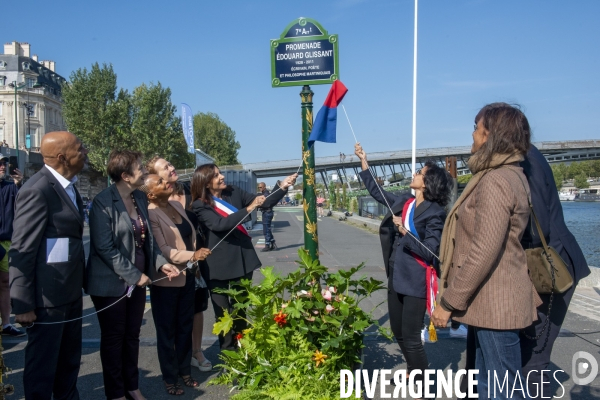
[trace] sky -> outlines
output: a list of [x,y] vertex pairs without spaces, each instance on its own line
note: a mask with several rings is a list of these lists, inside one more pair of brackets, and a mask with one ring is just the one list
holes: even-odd
[[[26,9],[37,11],[21,18],[3,18],[0,36],[5,42],[29,42],[40,60],[55,60],[58,73],[67,79],[72,71],[98,63],[112,63],[120,86],[130,91],[142,83],[159,82],[172,90],[172,102],[178,106],[183,102],[189,104],[194,112],[214,112],[233,129],[240,144],[239,158],[242,163],[299,159],[301,150],[300,87],[271,88],[269,40],[278,38],[289,23],[300,17],[314,18],[331,34],[339,34],[340,80],[350,89],[343,101],[355,132],[366,152],[411,149],[412,107],[414,0],[224,1],[176,1],[139,0],[94,2],[63,0],[52,3],[30,0]],[[600,0],[559,1],[555,0],[420,0],[418,13],[417,148],[445,147],[471,145],[474,115],[487,103],[501,101],[520,104],[532,125],[534,142],[600,138],[597,119],[600,102],[600,23]],[[316,156],[353,153],[354,140],[347,122],[340,111],[336,144],[315,143]],[[321,106],[331,85],[313,85],[315,114]]]

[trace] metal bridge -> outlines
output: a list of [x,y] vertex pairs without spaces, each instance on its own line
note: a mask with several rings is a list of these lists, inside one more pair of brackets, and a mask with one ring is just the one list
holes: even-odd
[[[538,142],[533,144],[546,156],[549,163],[567,163],[578,161],[600,159],[600,139],[551,142]],[[412,150],[398,150],[394,151],[368,153],[368,162],[375,176],[385,179],[401,175],[411,177]],[[315,172],[321,175],[322,181],[328,185],[328,175],[335,172],[343,183],[348,181],[348,172],[352,171],[356,177],[361,169],[360,160],[352,153],[343,159],[338,156],[315,157]],[[220,166],[220,170],[252,170],[258,179],[262,178],[287,176],[298,171],[301,164],[301,159],[274,161],[227,166]],[[445,147],[417,150],[416,158],[417,168],[422,168],[425,162],[431,160],[443,164],[446,157],[457,157],[458,175],[469,174],[466,162],[470,156],[471,146],[461,146],[459,147]],[[194,169],[178,170],[181,180],[189,180],[193,174]]]
[[[580,140],[553,142],[542,142],[534,143],[546,157],[550,163],[567,163],[586,160],[600,159],[600,139]],[[384,152],[368,153],[369,164],[375,175],[383,178],[401,175],[411,176],[412,150],[397,150]],[[361,169],[360,160],[353,153],[343,159],[339,156],[315,157],[315,172],[320,173],[323,180],[327,185],[329,173],[336,173],[342,182],[347,181],[348,171],[352,171],[356,176]],[[417,168],[421,168],[427,160],[431,160],[441,163],[445,163],[445,158],[450,156],[457,157],[458,175],[469,173],[466,162],[470,156],[471,146],[461,146],[459,147],[446,147],[417,150],[416,156]],[[277,177],[286,176],[296,172],[302,163],[300,159],[245,164],[236,166],[224,166],[220,169],[237,169],[252,170],[258,178]]]

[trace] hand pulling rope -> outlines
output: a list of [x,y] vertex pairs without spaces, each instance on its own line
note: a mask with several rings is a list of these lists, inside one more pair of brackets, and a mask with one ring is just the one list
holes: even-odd
[[[426,283],[428,304],[427,311],[431,317],[436,305],[435,299],[437,295],[437,275],[432,265],[427,266],[423,261],[423,265],[426,270]],[[404,230],[418,243],[430,253],[439,261],[440,261],[439,257],[416,237],[411,231],[410,227],[405,227],[403,222]],[[393,216],[392,208],[377,181],[371,169],[367,167],[387,206],[388,206],[389,211]],[[431,319],[428,329],[429,339],[432,343],[437,341],[437,332]],[[344,105],[341,105],[355,140],[355,143],[359,143],[354,132]],[[421,258],[413,254],[421,266],[419,261]]]
[[[367,168],[376,184],[389,210],[393,215],[392,208],[390,205],[379,184],[377,184],[377,181],[371,169]],[[405,230],[412,238],[429,252],[434,257],[439,261],[441,261],[437,255],[424,244],[407,229]],[[355,143],[358,143],[357,139],[349,119],[344,105],[341,106],[348,121],[351,130],[355,140]]]

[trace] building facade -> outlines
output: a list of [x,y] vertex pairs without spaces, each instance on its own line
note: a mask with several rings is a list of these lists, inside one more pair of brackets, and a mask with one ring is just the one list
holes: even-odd
[[[12,42],[4,45],[4,54],[0,54],[0,143],[7,142],[9,147],[37,151],[43,135],[48,132],[67,129],[62,113],[61,86],[67,81],[55,71],[56,66],[54,61],[39,61],[37,55],[31,53],[31,47],[29,43]],[[15,86],[16,88],[16,104],[15,101]]]

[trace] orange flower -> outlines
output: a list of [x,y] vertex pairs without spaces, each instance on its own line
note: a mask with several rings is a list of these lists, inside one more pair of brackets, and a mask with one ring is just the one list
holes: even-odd
[[317,362],[316,363],[316,367],[320,367],[318,366],[322,363],[324,364],[326,358],[328,358],[328,356],[322,353],[318,350],[316,350],[314,354],[313,361]]
[[274,318],[275,322],[280,326],[278,327],[283,327],[287,322],[286,318],[288,314],[284,314],[283,311],[278,312],[280,313],[275,314]]

